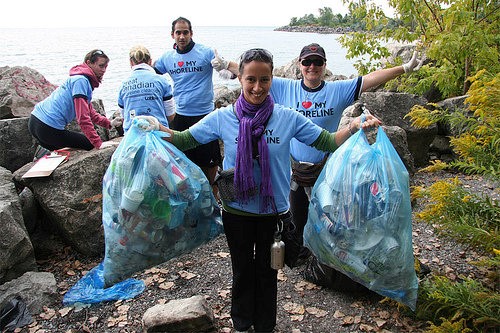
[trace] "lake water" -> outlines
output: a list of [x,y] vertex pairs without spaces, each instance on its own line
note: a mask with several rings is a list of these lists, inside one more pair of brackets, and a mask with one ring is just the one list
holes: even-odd
[[[2,45],[2,55],[0,59],[0,66],[26,66],[38,71],[51,83],[59,85],[67,78],[69,69],[73,66],[82,62],[85,54],[92,49],[97,48],[102,49],[111,59],[101,86],[94,91],[94,98],[99,98],[103,100],[107,115],[118,109],[116,102],[118,90],[121,83],[129,74],[130,69],[128,53],[132,46],[142,44],[149,49],[154,59],[158,58],[161,54],[172,47],[173,43],[170,33],[170,26],[158,27],[112,27],[25,29],[0,29],[0,45]],[[284,65],[296,58],[304,45],[315,42],[323,46],[327,52],[328,68],[335,74],[351,75],[357,73],[352,61],[345,58],[346,53],[337,40],[338,34],[297,33],[273,31],[274,27],[215,27],[193,26],[193,41],[218,49],[219,54],[226,59],[235,60],[247,49],[255,47],[267,48],[274,56],[275,68]],[[231,87],[239,85],[237,80],[223,81],[214,75],[214,84],[225,84]]]

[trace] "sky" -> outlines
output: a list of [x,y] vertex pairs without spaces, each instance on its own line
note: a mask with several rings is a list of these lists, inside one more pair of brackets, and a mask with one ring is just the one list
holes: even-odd
[[[134,0],[94,0],[77,2],[70,0],[9,0],[2,2],[2,20],[0,20],[0,28],[67,27],[147,26],[169,26],[174,19],[180,16],[188,18],[194,26],[270,26],[275,27],[288,25],[292,17],[299,18],[308,14],[319,16],[319,8],[330,7],[334,13],[347,14],[347,8],[341,0],[252,0],[248,1],[226,0],[147,0],[142,8],[137,5],[142,2]],[[377,4],[387,3],[383,0],[376,0]]]

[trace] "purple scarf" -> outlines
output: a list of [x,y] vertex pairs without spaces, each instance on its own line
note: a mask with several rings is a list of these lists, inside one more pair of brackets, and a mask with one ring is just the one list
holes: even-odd
[[270,172],[269,154],[268,146],[263,134],[265,126],[273,111],[274,107],[274,101],[269,94],[261,105],[254,105],[247,102],[241,93],[235,104],[236,115],[239,120],[239,129],[236,158],[234,180],[235,187],[238,199],[247,202],[251,192],[256,187],[253,175],[253,163],[252,159],[253,147],[252,143],[255,142],[258,148],[258,155],[261,172],[261,185],[260,189],[261,201],[260,209],[262,213],[272,203],[273,195]]

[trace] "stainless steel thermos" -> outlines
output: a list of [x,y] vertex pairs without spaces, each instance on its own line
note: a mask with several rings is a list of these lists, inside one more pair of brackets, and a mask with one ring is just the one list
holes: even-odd
[[277,231],[274,236],[274,242],[271,247],[271,268],[278,270],[284,267],[285,249],[285,245],[283,241],[281,239],[281,234]]

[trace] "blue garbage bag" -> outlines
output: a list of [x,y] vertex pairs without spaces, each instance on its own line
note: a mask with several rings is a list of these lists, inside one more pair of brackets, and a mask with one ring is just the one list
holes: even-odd
[[304,232],[304,243],[317,257],[320,262],[341,272],[373,291],[402,303],[415,310],[418,287],[418,282],[414,267],[414,261],[412,243],[412,217],[409,187],[409,175],[404,165],[383,129],[379,126],[375,144],[370,145],[363,130],[358,131],[335,151],[328,159],[312,190],[308,219]]
[[88,304],[93,304],[108,301],[120,300],[133,298],[143,292],[145,288],[145,284],[142,280],[138,280],[130,278],[115,284],[108,288],[105,287],[103,273],[103,263],[101,263],[92,269],[73,286],[68,291],[64,296],[63,301],[63,306],[69,306],[77,303]]
[[208,180],[200,168],[186,157],[184,153],[162,138],[167,133],[141,130],[140,123],[147,120],[136,118],[114,153],[103,179],[103,223],[105,235],[105,256],[103,264],[105,286],[110,286],[144,269],[151,267],[188,252],[213,239],[223,231],[220,210]]

